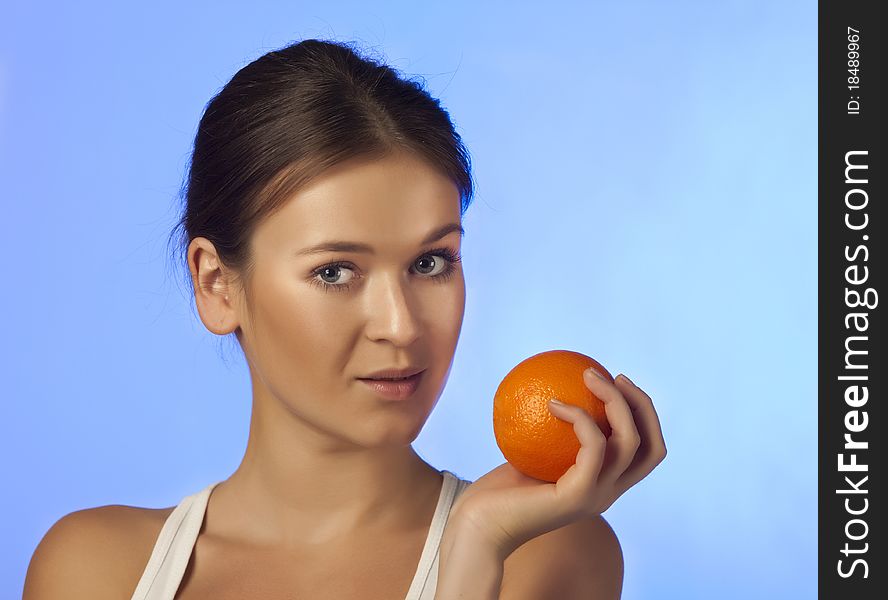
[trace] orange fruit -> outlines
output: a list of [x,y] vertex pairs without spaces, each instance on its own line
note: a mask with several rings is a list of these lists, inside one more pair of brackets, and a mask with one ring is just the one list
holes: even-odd
[[495,392],[493,408],[493,424],[496,441],[506,460],[524,475],[554,483],[573,465],[581,445],[570,422],[561,420],[550,412],[547,402],[554,397],[564,403],[582,407],[595,421],[606,437],[612,432],[606,416],[604,402],[590,391],[583,378],[583,372],[591,366],[613,383],[612,375],[597,361],[581,353],[564,350],[551,350],[534,355],[522,361],[505,376]]

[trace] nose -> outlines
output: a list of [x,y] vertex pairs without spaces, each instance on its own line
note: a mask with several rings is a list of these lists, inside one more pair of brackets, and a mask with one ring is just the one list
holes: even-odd
[[389,340],[393,345],[406,347],[412,344],[420,334],[420,324],[415,305],[416,299],[409,291],[396,275],[381,275],[368,285],[367,305],[367,336],[373,340]]

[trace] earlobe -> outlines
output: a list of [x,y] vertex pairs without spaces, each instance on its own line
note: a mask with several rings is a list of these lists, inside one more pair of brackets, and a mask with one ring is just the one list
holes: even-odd
[[226,335],[236,330],[238,326],[236,312],[230,301],[230,295],[226,293],[224,287],[220,290],[214,289],[221,286],[208,285],[198,293],[200,299],[196,302],[201,319],[208,330],[217,335]]
[[225,294],[224,298],[217,292],[209,291],[202,294],[202,300],[196,302],[199,314],[202,321],[208,330],[217,335],[226,335],[236,330],[238,326],[235,312],[229,301],[229,296]]

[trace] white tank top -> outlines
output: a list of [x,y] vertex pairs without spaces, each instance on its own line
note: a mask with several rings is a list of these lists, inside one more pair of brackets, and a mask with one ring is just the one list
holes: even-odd
[[[196,493],[185,497],[168,516],[159,534],[146,567],[130,600],[173,600],[183,577],[204,519],[204,515],[211,491],[220,482],[216,482]],[[405,600],[434,600],[437,580],[439,559],[439,544],[454,501],[471,482],[460,478],[451,472],[443,469],[444,480],[435,511],[417,567]]]

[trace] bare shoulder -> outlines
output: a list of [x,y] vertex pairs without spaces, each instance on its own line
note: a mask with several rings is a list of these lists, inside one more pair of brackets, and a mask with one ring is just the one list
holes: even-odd
[[136,586],[165,520],[174,507],[157,509],[118,505],[107,505],[74,511],[62,517],[51,526],[37,546],[29,563],[24,585],[23,600],[89,599],[94,600],[129,598]]
[[502,600],[528,600],[538,598],[558,598],[562,600],[615,600],[621,597],[623,577],[623,554],[618,538],[604,517],[599,517],[576,522],[532,539],[515,550],[504,562],[501,596]]

